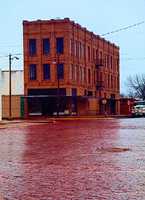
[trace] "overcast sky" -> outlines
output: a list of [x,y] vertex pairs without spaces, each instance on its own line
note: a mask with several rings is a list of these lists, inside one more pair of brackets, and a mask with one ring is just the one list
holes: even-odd
[[[2,57],[10,53],[18,53],[23,54],[22,43],[22,21],[25,20],[48,19],[57,18],[57,17],[62,18],[68,17],[90,30],[97,34],[101,35],[105,33],[144,21],[145,21],[145,0],[22,0],[2,0],[0,7],[0,68],[4,69],[8,69],[8,57]],[[125,79],[130,75],[138,73],[145,73],[145,23],[142,23],[141,25],[122,31],[104,36],[108,40],[120,46],[120,53],[121,61],[120,65],[121,81],[121,92],[126,92]],[[13,61],[13,68],[22,69],[23,67],[23,59],[20,54],[20,61]]]

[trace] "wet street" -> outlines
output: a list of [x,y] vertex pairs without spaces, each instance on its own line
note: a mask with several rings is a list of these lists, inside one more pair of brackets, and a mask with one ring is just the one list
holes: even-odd
[[132,119],[89,119],[57,121],[53,123],[36,123],[27,125],[22,123],[4,128],[0,128],[0,198],[6,200],[145,200],[145,118]]

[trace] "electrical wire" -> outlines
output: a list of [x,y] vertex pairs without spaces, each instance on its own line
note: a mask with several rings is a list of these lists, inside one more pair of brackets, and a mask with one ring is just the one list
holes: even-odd
[[124,58],[122,56],[122,60],[131,61],[135,61],[133,60],[138,61],[140,61],[145,60],[145,57],[141,58],[130,58],[132,57]]
[[130,25],[116,30],[109,32],[106,33],[101,35],[102,36],[106,36],[107,35],[116,33],[122,31],[135,27],[145,23],[145,21],[141,21],[141,22]]
[[[0,59],[8,58],[10,54],[8,54],[6,55],[0,55]],[[13,56],[22,56],[22,54],[21,53],[17,53],[15,54],[11,54]]]
[[10,45],[0,44],[0,47],[19,47],[23,45]]

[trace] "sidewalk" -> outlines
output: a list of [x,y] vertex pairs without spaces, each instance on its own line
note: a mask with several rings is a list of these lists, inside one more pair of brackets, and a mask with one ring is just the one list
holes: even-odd
[[103,115],[97,115],[95,116],[67,116],[51,117],[36,117],[25,119],[13,119],[9,120],[3,119],[5,120],[0,121],[0,127],[4,125],[10,124],[27,123],[51,123],[57,121],[62,121],[66,120],[64,121],[71,120],[102,120],[102,119],[106,120],[113,119],[123,118],[127,118],[130,116],[124,115],[107,115],[109,116]]

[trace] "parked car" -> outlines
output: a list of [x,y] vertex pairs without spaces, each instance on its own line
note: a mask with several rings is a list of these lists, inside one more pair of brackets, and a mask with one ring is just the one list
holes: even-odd
[[145,116],[145,105],[136,105],[135,107],[134,105],[131,111],[131,113],[133,117],[138,116],[138,117],[141,116]]

